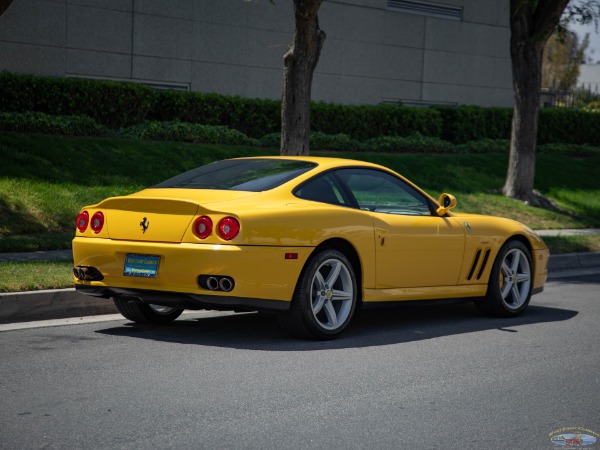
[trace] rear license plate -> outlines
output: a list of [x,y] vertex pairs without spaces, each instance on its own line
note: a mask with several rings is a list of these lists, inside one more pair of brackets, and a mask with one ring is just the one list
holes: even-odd
[[150,278],[156,278],[159,264],[160,256],[154,255],[132,254],[127,254],[125,260],[123,276]]

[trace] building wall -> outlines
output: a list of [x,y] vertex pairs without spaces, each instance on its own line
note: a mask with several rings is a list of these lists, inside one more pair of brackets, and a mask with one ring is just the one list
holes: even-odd
[[584,88],[593,92],[594,93],[600,93],[600,63],[594,64],[584,64],[580,66],[580,73],[577,84],[580,87]]
[[[0,70],[43,75],[71,76],[130,80],[176,88],[260,98],[280,98],[283,58],[292,39],[293,9],[290,0],[277,0],[274,5],[266,0],[85,0],[15,0],[0,19]],[[509,49],[508,9],[504,0],[436,0],[437,4],[462,6],[462,21],[393,11],[388,8],[388,0],[325,0],[319,14],[320,25],[327,35],[313,83],[313,99],[345,104],[375,104],[383,102],[400,102],[412,104],[473,104],[487,106],[512,106],[512,88]]]

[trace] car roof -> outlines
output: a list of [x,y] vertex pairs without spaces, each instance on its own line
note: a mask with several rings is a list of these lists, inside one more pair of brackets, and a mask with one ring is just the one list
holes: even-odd
[[298,156],[274,155],[272,156],[267,155],[263,156],[251,157],[233,158],[236,159],[272,159],[291,160],[311,162],[319,165],[322,169],[326,169],[336,167],[357,165],[383,169],[391,171],[389,168],[376,164],[364,161],[344,158],[313,156]]

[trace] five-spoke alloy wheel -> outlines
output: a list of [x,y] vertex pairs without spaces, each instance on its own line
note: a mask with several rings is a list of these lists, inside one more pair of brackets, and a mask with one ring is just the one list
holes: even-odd
[[530,251],[524,244],[515,240],[506,243],[500,250],[493,266],[486,297],[476,304],[481,311],[496,316],[513,317],[525,310],[531,298],[533,278],[533,265]]
[[282,325],[293,334],[300,337],[312,339],[331,339],[337,337],[349,324],[355,311],[358,299],[358,290],[355,274],[352,265],[345,255],[336,250],[328,249],[320,252],[313,256],[304,269],[299,280],[290,309],[281,316]]

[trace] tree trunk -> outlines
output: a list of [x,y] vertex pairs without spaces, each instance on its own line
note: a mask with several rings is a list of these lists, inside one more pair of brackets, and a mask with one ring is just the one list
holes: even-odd
[[282,99],[281,119],[282,125],[280,154],[285,155],[309,155],[310,107],[313,74],[318,62],[322,46],[326,36],[319,26],[317,12],[323,0],[294,0],[295,16],[295,31],[293,44],[284,56],[284,73]]
[[506,180],[502,190],[506,196],[525,201],[535,206],[555,208],[551,202],[534,191],[535,166],[539,108],[541,89],[541,77],[544,45],[556,27],[569,0],[510,0],[510,21],[511,33],[510,46],[515,104],[513,117],[509,161]]
[[1,15],[6,11],[13,1],[14,0],[0,0],[0,15]]
[[531,42],[531,40],[525,40],[511,45],[511,51],[515,105],[513,114],[508,172],[503,191],[506,196],[525,201],[531,201],[533,196],[535,171],[536,148],[541,87],[541,70],[543,51],[543,42]]

